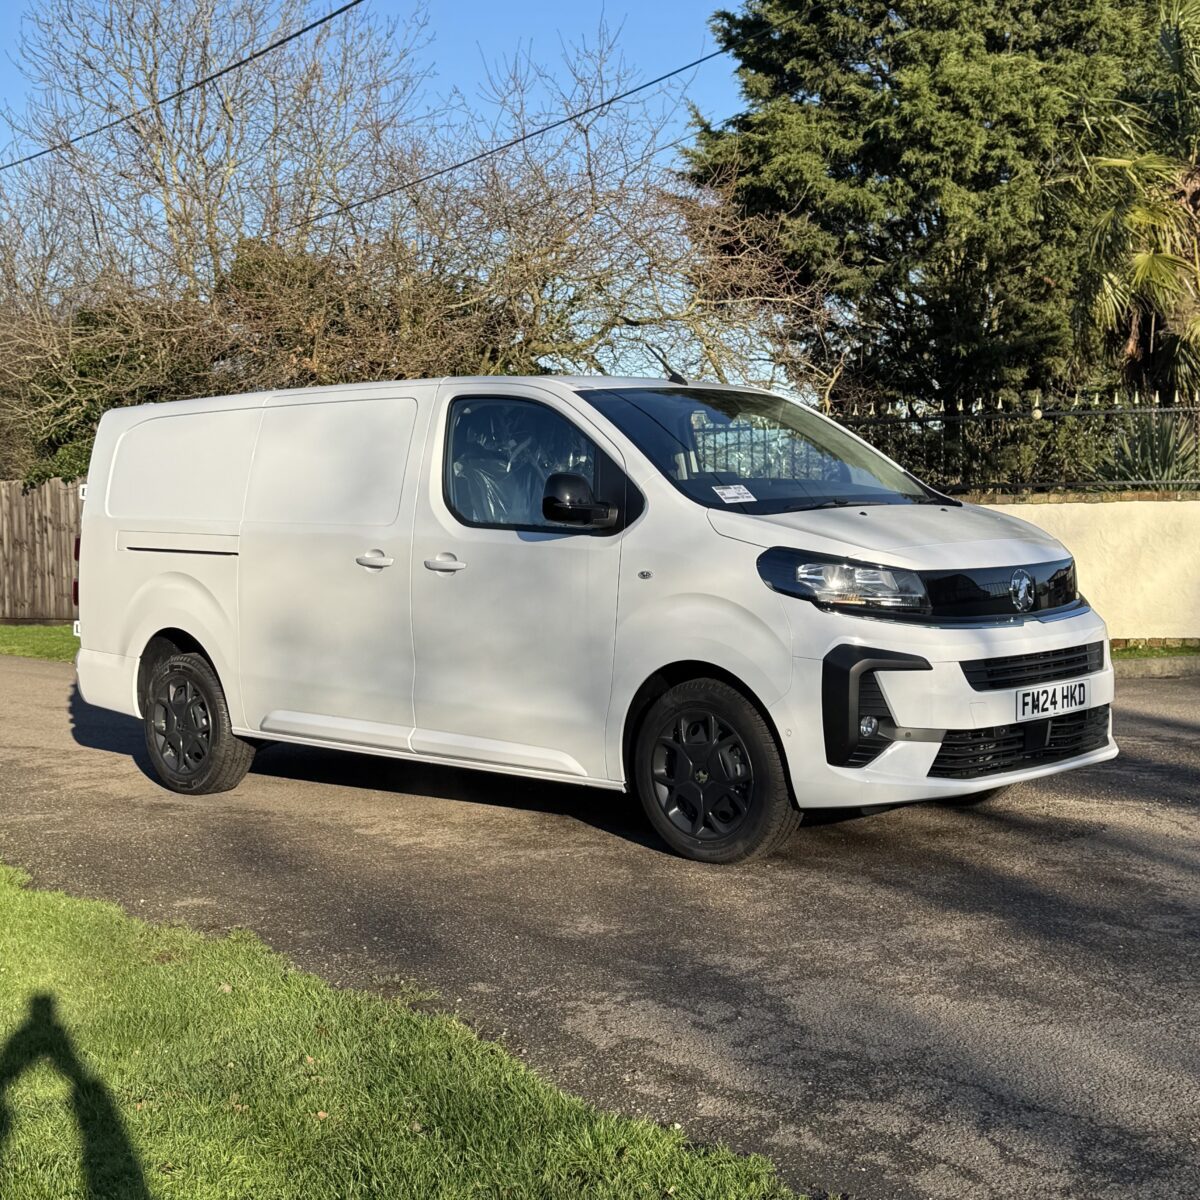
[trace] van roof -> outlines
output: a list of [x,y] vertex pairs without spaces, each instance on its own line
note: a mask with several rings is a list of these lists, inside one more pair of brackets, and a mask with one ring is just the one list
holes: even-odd
[[[661,378],[645,377],[592,376],[553,374],[533,376],[450,376],[410,380],[385,380],[284,389],[274,389],[255,392],[214,395],[164,403],[158,402],[110,410],[106,417],[113,413],[132,414],[140,410],[169,408],[175,411],[207,411],[228,407],[230,401],[239,402],[238,406],[267,404],[273,396],[309,396],[327,394],[370,396],[374,392],[401,384],[441,385],[449,383],[488,386],[501,382],[535,384],[553,381],[581,390],[620,390],[632,388],[671,388],[678,387],[724,389],[733,386],[716,382],[699,381],[677,384]],[[738,390],[759,391],[764,389],[737,384]]]
[[[593,376],[562,374],[547,374],[526,376],[493,375],[471,376],[448,376],[407,380],[385,380],[290,389],[276,389],[270,394],[277,395],[299,392],[306,394],[366,390],[383,386],[392,386],[397,383],[446,384],[450,383],[488,386],[499,382],[535,384],[548,381],[555,381],[571,387],[595,390],[618,390],[636,387],[696,387],[727,388],[731,385],[708,381],[691,381],[676,383],[660,377],[643,377]],[[763,390],[747,386],[744,390]]]

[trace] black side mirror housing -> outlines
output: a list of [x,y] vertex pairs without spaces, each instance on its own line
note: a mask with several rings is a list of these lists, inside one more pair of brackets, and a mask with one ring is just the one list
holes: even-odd
[[612,528],[618,521],[617,507],[597,502],[586,479],[578,474],[559,472],[551,474],[547,479],[544,490],[542,505],[543,516],[550,521],[597,529]]

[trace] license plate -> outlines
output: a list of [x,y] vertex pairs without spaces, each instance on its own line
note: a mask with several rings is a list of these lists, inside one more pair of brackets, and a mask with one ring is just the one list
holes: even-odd
[[1045,718],[1086,708],[1089,702],[1087,681],[1075,681],[1021,690],[1016,693],[1016,720],[1021,721]]

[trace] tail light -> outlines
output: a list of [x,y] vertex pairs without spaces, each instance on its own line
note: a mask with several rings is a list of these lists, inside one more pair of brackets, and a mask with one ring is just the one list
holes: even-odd
[[[72,598],[73,606],[78,608],[79,604],[79,581],[77,577],[73,579],[72,588]],[[78,564],[80,560],[81,544],[81,538],[77,536],[74,540],[73,553],[74,561]]]

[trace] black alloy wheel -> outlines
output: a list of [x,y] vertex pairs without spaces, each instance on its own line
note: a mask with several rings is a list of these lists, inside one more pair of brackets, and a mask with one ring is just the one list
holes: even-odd
[[655,795],[665,818],[683,833],[703,841],[729,837],[743,824],[750,810],[754,794],[754,769],[740,734],[711,710],[695,709],[672,717],[658,733],[651,766]]
[[181,777],[194,776],[209,760],[212,748],[212,723],[206,700],[193,681],[179,670],[160,679],[151,700],[152,708],[151,721],[158,751],[167,767]]
[[199,653],[177,653],[164,656],[151,669],[141,701],[147,750],[159,779],[170,790],[190,794],[207,794],[231,790],[242,780],[253,762],[255,746],[234,734],[225,695],[211,664]]
[[786,768],[774,734],[759,708],[748,696],[723,681],[699,677],[671,687],[653,703],[640,722],[633,747],[632,777],[651,825],[675,852],[701,862],[727,863],[767,854],[782,844],[798,825],[801,817],[792,800]]

